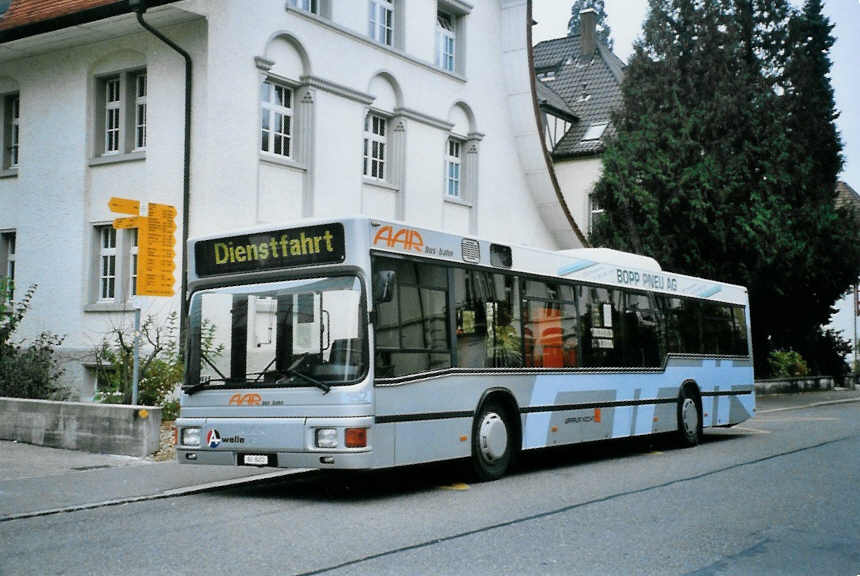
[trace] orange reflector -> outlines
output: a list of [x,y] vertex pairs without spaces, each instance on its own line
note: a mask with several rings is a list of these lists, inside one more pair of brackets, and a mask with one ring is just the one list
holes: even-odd
[[460,436],[460,441],[462,442],[466,442],[467,440],[467,436],[463,435],[464,436]]
[[558,431],[558,427],[556,426],[552,426],[551,428],[551,432],[556,432]]
[[653,419],[653,423],[654,421],[655,423],[659,421],[659,418],[658,417],[654,417]]
[[601,408],[595,408],[594,411],[594,422],[599,423],[601,422]]
[[351,448],[365,447],[367,444],[367,428],[347,428],[345,431],[345,443],[346,447]]

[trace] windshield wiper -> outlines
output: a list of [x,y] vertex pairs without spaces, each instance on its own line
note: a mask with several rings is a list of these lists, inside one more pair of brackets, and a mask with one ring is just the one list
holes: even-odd
[[324,395],[330,392],[331,386],[308,375],[298,370],[305,360],[310,357],[310,354],[305,353],[294,361],[289,367],[284,370],[278,372],[282,375],[274,384],[281,386],[287,383],[287,381],[293,378],[299,378],[323,390]]
[[224,382],[225,384],[230,381],[208,358],[206,355],[201,352],[201,358],[221,377],[216,379],[209,377],[205,380],[193,385],[183,387],[183,392],[190,395],[203,388],[211,382],[220,381]]

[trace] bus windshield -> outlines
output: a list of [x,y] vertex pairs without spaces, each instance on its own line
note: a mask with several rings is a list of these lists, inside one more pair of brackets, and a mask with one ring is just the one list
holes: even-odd
[[367,372],[366,334],[362,284],[356,276],[337,276],[206,289],[196,292],[191,299],[188,368],[184,391],[189,392],[206,387],[316,387],[327,393],[332,385],[355,383]]

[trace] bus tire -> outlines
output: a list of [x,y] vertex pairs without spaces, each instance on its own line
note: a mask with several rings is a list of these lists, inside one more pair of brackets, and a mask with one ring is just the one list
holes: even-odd
[[677,412],[678,427],[677,434],[678,440],[682,447],[692,447],[698,445],[702,437],[702,416],[699,399],[693,386],[684,386],[681,390],[678,401]]
[[500,401],[490,399],[482,405],[473,423],[472,444],[472,465],[474,473],[479,481],[491,481],[502,477],[510,467],[513,456],[513,428],[508,412]]

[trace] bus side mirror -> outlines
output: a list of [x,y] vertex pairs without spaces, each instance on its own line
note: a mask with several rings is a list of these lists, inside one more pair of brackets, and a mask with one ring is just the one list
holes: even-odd
[[374,273],[373,280],[373,293],[374,301],[378,303],[383,303],[390,302],[393,297],[393,289],[396,276],[395,271],[387,270],[380,270]]

